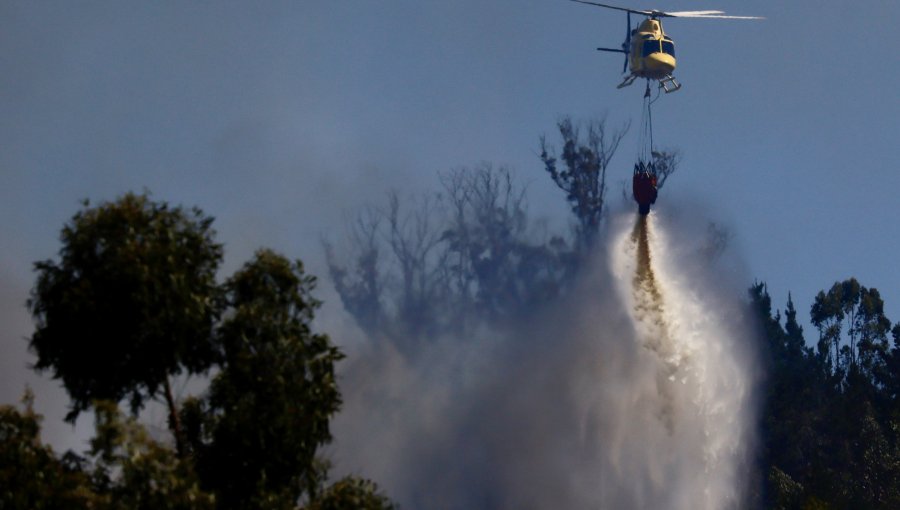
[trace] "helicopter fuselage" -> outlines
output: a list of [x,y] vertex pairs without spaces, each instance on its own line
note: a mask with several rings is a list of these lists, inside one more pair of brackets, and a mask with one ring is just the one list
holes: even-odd
[[[627,12],[627,24],[626,39],[619,48],[608,48],[600,47],[596,50],[608,52],[625,53],[623,72],[630,71],[623,81],[616,88],[621,88],[631,85],[638,77],[650,80],[657,80],[666,93],[678,91],[681,87],[672,74],[676,66],[674,43],[663,31],[660,18],[708,18],[731,19],[764,19],[756,16],[732,16],[717,10],[669,11],[633,9],[589,0],[572,0],[576,2],[619,11]],[[643,15],[647,18],[635,29],[631,28],[631,14]]]
[[654,80],[661,80],[670,76],[676,67],[676,63],[673,40],[664,33],[660,21],[654,18],[648,18],[632,31],[629,53],[629,70],[633,76]]

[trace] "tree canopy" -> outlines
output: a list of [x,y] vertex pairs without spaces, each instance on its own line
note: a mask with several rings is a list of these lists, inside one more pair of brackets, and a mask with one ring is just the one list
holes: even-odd
[[219,313],[218,287],[214,278],[222,257],[222,246],[214,241],[213,219],[198,209],[187,210],[151,200],[147,195],[127,194],[118,201],[91,207],[88,201],[61,230],[60,261],[45,260],[35,264],[38,277],[28,305],[37,325],[29,345],[38,357],[34,368],[51,371],[54,378],[60,379],[73,401],[68,419],[73,420],[96,399],[118,401],[128,397],[133,411],[141,408],[145,400],[156,395],[165,385],[169,376],[183,372],[198,373],[210,368],[216,356],[211,332]]
[[[772,313],[771,301],[764,285],[759,283],[751,289],[751,297],[764,327],[768,377],[762,419],[762,462],[766,475],[763,503],[770,508],[852,508],[889,509],[900,507],[900,400],[896,391],[900,375],[900,324],[891,329],[891,322],[884,314],[884,304],[877,289],[864,287],[855,278],[848,278],[817,294],[810,310],[810,320],[820,333],[816,349],[808,346],[796,318],[797,313],[790,297],[785,309],[784,326],[778,312]],[[889,332],[893,335],[893,349],[889,345]]]
[[224,356],[221,371],[214,377],[208,395],[201,401],[194,402],[184,415],[192,434],[190,440],[203,484],[235,508],[259,508],[277,503],[288,508],[304,494],[314,499],[325,474],[315,460],[317,449],[331,440],[328,421],[339,408],[340,400],[333,365],[343,357],[325,335],[312,333],[310,323],[319,304],[311,295],[315,280],[304,273],[302,263],[291,261],[269,250],[262,250],[224,285],[229,311],[217,334]]
[[[313,297],[315,278],[305,273],[303,265],[265,248],[222,284],[215,279],[223,248],[216,242],[211,219],[198,209],[187,210],[151,200],[147,195],[126,194],[116,201],[92,207],[87,202],[62,230],[61,260],[36,263],[37,281],[28,304],[37,325],[29,342],[38,357],[37,371],[51,369],[73,399],[69,419],[90,408],[95,415],[95,433],[88,451],[58,456],[39,440],[40,420],[27,397],[23,411],[10,406],[0,407],[0,508],[199,509],[393,508],[393,504],[368,480],[350,476],[328,486],[328,461],[319,457],[321,447],[331,441],[329,423],[341,403],[334,365],[344,356],[326,335],[313,331],[312,322],[320,302]],[[171,440],[153,438],[135,418],[122,415],[118,404],[127,398],[133,414],[163,388],[170,411]],[[196,373],[209,370],[214,374],[207,390],[177,405],[167,378],[181,372]]]

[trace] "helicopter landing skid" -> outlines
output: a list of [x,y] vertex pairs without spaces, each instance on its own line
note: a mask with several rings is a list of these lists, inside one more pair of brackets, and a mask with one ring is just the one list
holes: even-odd
[[628,76],[623,80],[623,82],[618,85],[617,88],[620,89],[630,85],[635,81],[637,77],[637,76],[633,74]]
[[664,89],[665,93],[675,92],[681,89],[682,85],[671,75],[666,75],[664,78],[660,79],[660,83],[659,87]]

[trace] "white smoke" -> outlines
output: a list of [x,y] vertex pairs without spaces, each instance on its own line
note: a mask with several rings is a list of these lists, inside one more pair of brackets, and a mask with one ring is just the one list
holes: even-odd
[[568,299],[544,313],[502,331],[488,329],[470,338],[441,338],[428,346],[413,363],[385,345],[364,345],[349,349],[340,380],[346,404],[334,423],[336,442],[331,452],[337,471],[373,478],[404,508],[510,508],[628,508],[715,509],[740,507],[752,449],[754,353],[741,286],[729,284],[728,265],[699,256],[704,239],[693,226],[650,216],[648,241],[658,297],[652,312],[646,306],[647,294],[638,283],[635,217],[632,212],[611,219],[606,253],[599,253],[594,269]]

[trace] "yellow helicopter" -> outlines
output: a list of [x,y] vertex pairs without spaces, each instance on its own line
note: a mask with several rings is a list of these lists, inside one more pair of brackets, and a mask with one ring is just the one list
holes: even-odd
[[[620,49],[606,48],[596,48],[600,51],[625,53],[623,73],[630,69],[630,73],[617,88],[622,88],[631,84],[638,78],[644,78],[648,80],[657,80],[666,93],[677,91],[682,87],[672,75],[676,65],[674,41],[664,33],[660,19],[665,17],[680,18],[758,19],[765,18],[750,16],[730,16],[721,11],[714,10],[665,12],[656,10],[638,10],[582,0],[571,0],[576,2],[627,12],[627,27],[626,38]],[[632,30],[630,18],[631,13],[647,16],[648,17]]]

